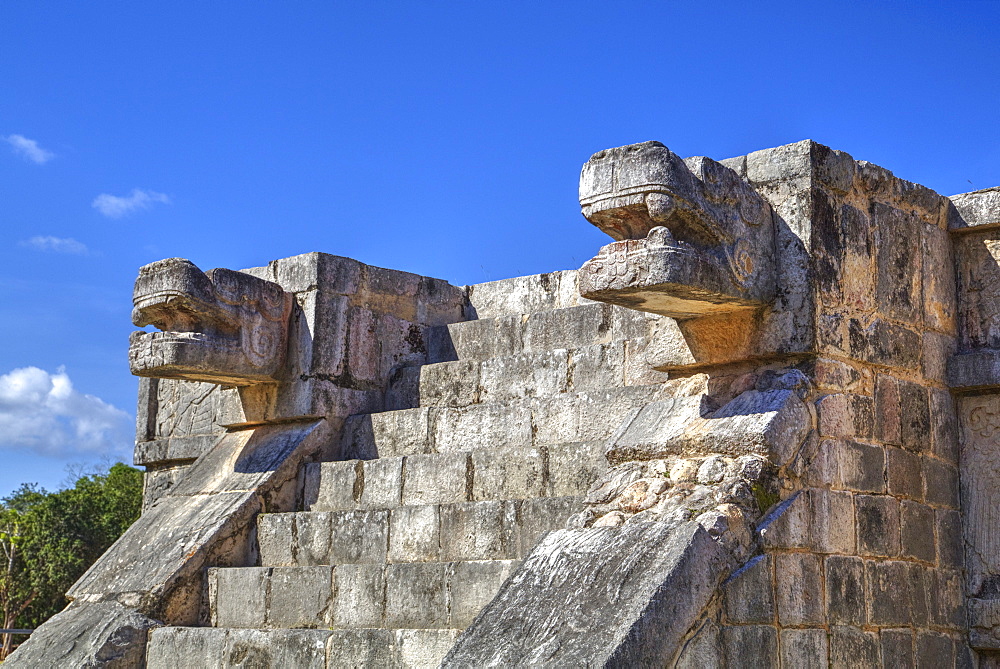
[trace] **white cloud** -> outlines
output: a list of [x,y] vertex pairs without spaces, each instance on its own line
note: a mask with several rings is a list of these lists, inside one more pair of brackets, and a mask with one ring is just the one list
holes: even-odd
[[86,245],[72,238],[60,238],[52,236],[36,236],[29,239],[18,242],[20,246],[31,248],[35,250],[65,254],[80,255],[86,255],[89,251]]
[[110,218],[119,218],[139,210],[146,209],[156,203],[170,204],[171,200],[166,194],[136,188],[127,196],[118,196],[107,194],[100,194],[92,201],[92,206],[104,215]]
[[28,449],[41,454],[55,456],[85,455],[89,456],[126,455],[130,446],[131,420],[128,414],[96,397],[78,392],[62,367],[53,375],[37,367],[24,367],[0,376],[0,449]]
[[13,147],[14,151],[26,159],[37,164],[43,164],[55,157],[55,154],[40,147],[36,141],[17,134],[11,134],[11,135],[1,138]]

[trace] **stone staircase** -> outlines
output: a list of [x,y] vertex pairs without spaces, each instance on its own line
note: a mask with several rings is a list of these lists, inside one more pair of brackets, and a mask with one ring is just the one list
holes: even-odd
[[642,313],[596,303],[581,304],[567,285],[576,280],[574,272],[561,272],[548,281],[527,277],[469,287],[479,319],[424,330],[428,364],[399,368],[386,392],[386,412],[351,416],[344,425],[337,461],[306,464],[300,472],[301,512],[260,514],[256,523],[260,566],[210,569],[207,576],[211,627],[162,627],[151,632],[147,658],[149,667],[434,667],[545,532],[564,527],[592,482],[608,467],[601,446],[633,411],[653,400],[666,376],[650,370],[642,355],[657,319]]

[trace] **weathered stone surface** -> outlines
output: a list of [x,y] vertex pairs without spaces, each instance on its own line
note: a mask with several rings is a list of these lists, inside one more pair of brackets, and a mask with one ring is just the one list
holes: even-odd
[[676,528],[658,524],[639,524],[617,528],[563,530],[549,534],[532,552],[446,656],[441,666],[529,666],[541,663],[570,665],[664,663],[674,654],[683,635],[695,621],[722,577],[733,565],[718,544],[695,522]]
[[778,646],[777,631],[773,626],[759,625],[741,625],[723,627],[723,641],[726,657],[731,658],[741,663],[745,662],[747,666],[765,666],[778,656]]
[[301,667],[305,669],[322,669],[326,666],[326,643],[332,632],[323,630],[261,630],[170,627],[158,630],[150,636],[148,667],[158,669],[187,669],[191,667],[217,667],[229,669],[239,667]]
[[825,608],[821,560],[819,556],[800,553],[789,553],[775,555],[775,597],[777,605],[778,620],[782,625],[791,626],[825,623]]
[[578,272],[580,291],[585,297],[670,316],[687,317],[765,304],[775,296],[775,274],[773,249],[774,225],[769,204],[734,172],[707,157],[682,160],[657,141],[601,151],[582,168],[579,197],[584,216],[619,242],[607,246]]
[[949,197],[954,209],[953,214],[949,219],[949,228],[954,229],[968,228],[1000,223],[1000,187],[993,187]]
[[146,635],[149,630],[162,624],[115,602],[75,602],[49,620],[32,635],[32,643],[24,643],[4,661],[5,666],[32,669],[40,667],[86,667],[115,669],[142,666],[146,653]]
[[867,606],[868,596],[865,583],[864,563],[860,558],[843,556],[832,556],[825,559],[827,615],[831,623],[862,625],[867,623]]
[[808,668],[828,666],[828,641],[826,629],[781,629],[780,634],[781,658],[782,666]]
[[812,422],[808,409],[793,389],[748,390],[718,410],[711,410],[704,397],[693,396],[667,399],[652,403],[640,409],[632,420],[609,441],[605,453],[611,463],[634,459],[652,459],[675,455],[689,455],[719,453],[733,456],[751,453],[772,457],[775,461],[785,462],[804,440]]
[[132,372],[136,375],[242,385],[275,381],[284,362],[292,298],[278,284],[228,269],[214,269],[204,273],[187,260],[172,258],[141,267],[135,284],[133,322],[140,327],[152,324],[163,332],[157,333],[135,332],[130,339],[129,355]]
[[725,614],[728,622],[744,624],[749,623],[773,623],[775,611],[773,579],[773,558],[769,555],[761,555],[755,557],[737,571],[724,583],[722,588]]
[[878,638],[876,634],[852,627],[840,626],[831,627],[830,641],[830,666],[854,669],[863,669],[878,666],[880,662]]

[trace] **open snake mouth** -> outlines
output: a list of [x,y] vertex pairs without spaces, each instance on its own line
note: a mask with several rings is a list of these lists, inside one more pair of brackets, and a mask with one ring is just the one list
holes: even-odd
[[160,332],[137,331],[132,334],[132,342],[142,342],[155,345],[172,344],[209,345],[216,348],[226,348],[239,349],[241,341],[241,326],[224,310],[215,305],[192,296],[172,289],[135,297],[132,318],[134,324],[141,327],[150,326],[157,328]]

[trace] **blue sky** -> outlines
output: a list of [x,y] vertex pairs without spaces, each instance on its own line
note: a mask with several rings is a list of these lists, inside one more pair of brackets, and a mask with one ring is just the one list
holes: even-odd
[[503,3],[172,2],[0,3],[0,482],[0,496],[29,480],[54,489],[66,478],[66,465],[130,456],[136,385],[126,360],[132,283],[138,266],[163,257],[186,256],[203,268],[255,266],[276,258],[317,250],[465,284],[578,266],[609,240],[580,217],[576,197],[579,167],[596,150],[653,138],[682,154],[723,158],[811,137],[949,195],[1000,184],[1000,41],[996,30],[1000,2],[803,3],[799,2],[536,2]]

